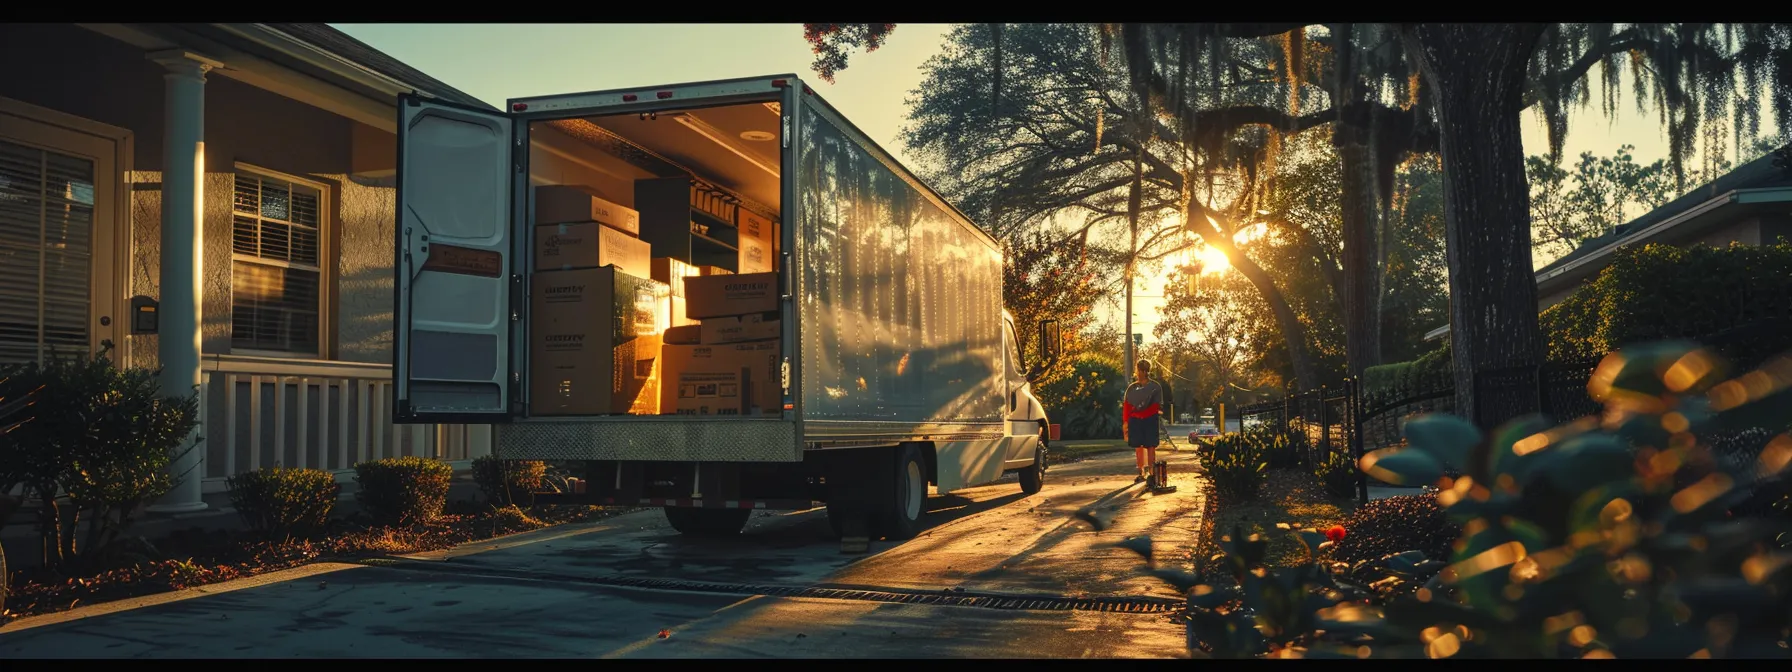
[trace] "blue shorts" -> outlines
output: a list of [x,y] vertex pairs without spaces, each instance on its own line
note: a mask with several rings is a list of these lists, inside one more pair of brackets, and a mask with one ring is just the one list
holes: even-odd
[[1127,419],[1128,445],[1132,447],[1139,447],[1154,448],[1158,446],[1160,438],[1159,418],[1155,416]]

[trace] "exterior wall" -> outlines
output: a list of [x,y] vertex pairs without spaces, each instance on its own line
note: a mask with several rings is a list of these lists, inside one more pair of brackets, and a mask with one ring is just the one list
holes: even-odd
[[[256,466],[284,465],[342,469],[359,460],[402,454],[434,454],[453,459],[485,451],[487,428],[392,426],[389,420],[392,319],[395,136],[328,111],[213,73],[206,82],[202,350],[207,383],[204,392],[206,476],[213,479]],[[18,68],[0,80],[0,96],[132,131],[134,165],[124,166],[130,219],[96,218],[95,226],[115,226],[132,247],[127,295],[159,296],[160,228],[164,69],[138,48],[69,24],[0,27],[0,53],[15,63],[56,64],[54,68]],[[326,324],[318,355],[291,361],[231,356],[233,179],[239,163],[324,184],[328,192],[320,311]],[[127,336],[119,349],[128,365],[153,368],[157,362],[157,336]]]
[[1700,244],[1721,248],[1730,246],[1733,242],[1756,247],[1761,244],[1760,219],[1751,217],[1725,225],[1707,232],[1695,240],[1683,244],[1682,247],[1691,247]]

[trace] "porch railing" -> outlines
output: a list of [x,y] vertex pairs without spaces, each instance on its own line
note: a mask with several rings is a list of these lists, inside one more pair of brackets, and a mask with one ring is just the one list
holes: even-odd
[[490,453],[490,427],[482,425],[396,425],[391,422],[392,395],[391,372],[389,365],[231,355],[205,355],[202,362],[201,410],[208,491],[222,488],[228,476],[265,467],[282,466],[343,472],[360,462],[399,456],[418,456],[457,462]]

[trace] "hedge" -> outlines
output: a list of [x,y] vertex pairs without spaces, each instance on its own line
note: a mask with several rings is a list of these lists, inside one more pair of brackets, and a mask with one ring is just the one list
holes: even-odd
[[1364,372],[1363,393],[1366,407],[1390,402],[1413,395],[1429,392],[1452,385],[1453,365],[1450,342],[1446,339],[1440,346],[1414,360],[1366,368]]
[[[1613,261],[1591,282],[1539,316],[1551,360],[1594,358],[1628,344],[1666,339],[1706,337],[1769,319],[1792,317],[1792,243],[1767,246],[1733,245],[1721,248],[1702,245],[1686,248],[1653,244],[1618,251]],[[1792,337],[1782,332],[1780,338],[1789,341],[1777,344],[1779,350],[1792,344]]]

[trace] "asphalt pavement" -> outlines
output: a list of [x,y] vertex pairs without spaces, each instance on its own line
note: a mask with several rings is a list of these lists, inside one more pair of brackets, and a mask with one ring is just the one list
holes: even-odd
[[[1183,565],[1199,528],[1200,498],[1191,454],[1162,450],[1178,492],[1154,495],[1134,482],[1131,454],[1105,455],[1051,468],[1044,492],[1026,497],[1011,477],[997,484],[930,498],[926,532],[906,542],[873,541],[867,554],[847,554],[830,538],[824,510],[761,513],[737,539],[688,540],[670,529],[655,509],[590,524],[552,528],[439,552],[350,564],[324,563],[232,582],[19,620],[0,629],[0,658],[589,658],[593,657],[774,658],[1185,658],[1185,629],[1171,617],[1176,591],[1146,574],[1141,558],[1111,544],[1137,534],[1151,534],[1158,557]],[[1107,529],[1098,532],[1079,513],[1099,518]]]

